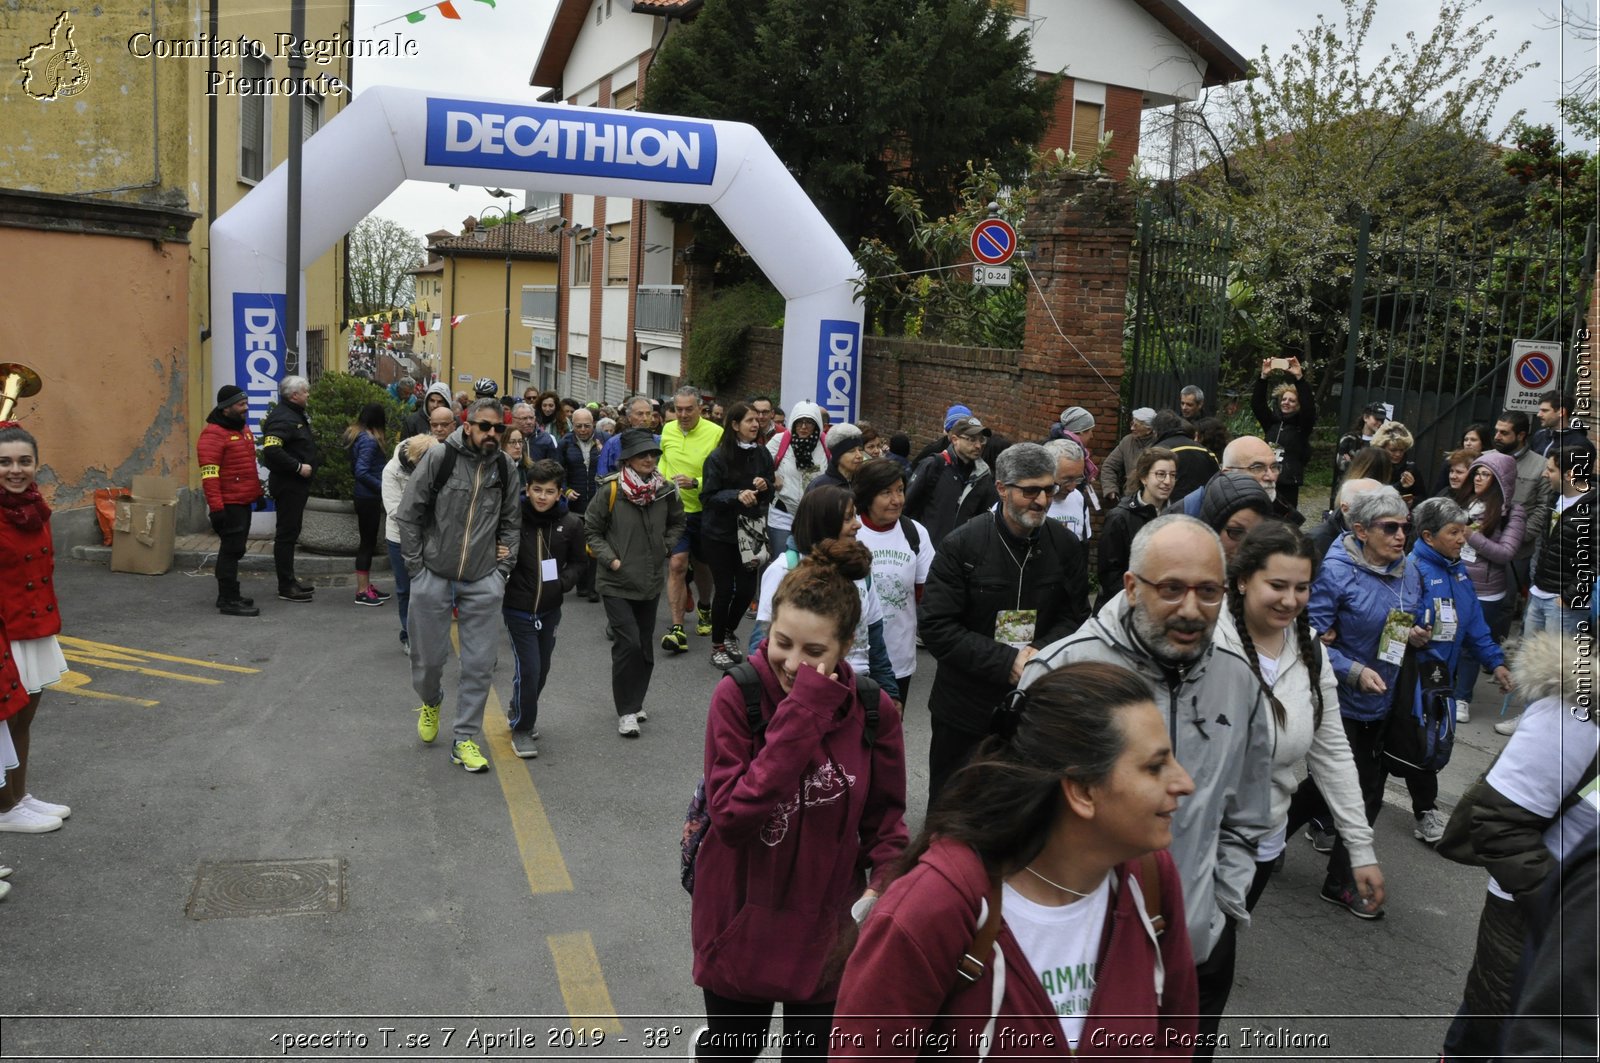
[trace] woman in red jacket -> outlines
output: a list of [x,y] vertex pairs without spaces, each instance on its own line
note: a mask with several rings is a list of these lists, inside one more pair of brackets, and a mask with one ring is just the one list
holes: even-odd
[[30,728],[44,687],[56,683],[68,669],[56,638],[61,626],[53,584],[54,559],[49,519],[50,511],[35,485],[39,451],[34,437],[16,423],[0,424],[0,571],[6,584],[0,598],[0,614],[19,678],[5,682],[18,684],[26,699],[14,696],[0,703],[0,716],[8,727],[18,766],[5,773],[5,783],[0,788],[0,831],[42,833],[59,829],[72,810],[68,806],[41,801],[28,792],[27,777]]
[[[826,1057],[838,976],[826,963],[854,905],[905,847],[905,766],[901,721],[888,695],[878,690],[874,713],[861,703],[859,685],[845,657],[862,608],[855,583],[871,569],[871,553],[858,543],[825,539],[784,578],[773,598],[772,624],[763,647],[719,682],[710,707],[705,746],[705,790],[710,826],[696,857],[692,919],[695,983],[703,989],[708,1022],[697,1043],[698,1058],[752,1059],[779,1041],[766,1035],[776,1002],[784,1005],[783,1057]],[[759,724],[754,727],[740,682],[743,670],[754,670],[743,678],[759,687]]]
[[1190,1058],[1195,1046],[1197,992],[1179,877],[1166,848],[1171,840],[1171,816],[1194,783],[1174,758],[1167,730],[1143,680],[1116,665],[1086,663],[1061,668],[996,710],[993,729],[974,761],[955,776],[865,922],[844,973],[834,1023],[834,1058],[912,1059],[925,1052],[969,1059],[1015,1057]]

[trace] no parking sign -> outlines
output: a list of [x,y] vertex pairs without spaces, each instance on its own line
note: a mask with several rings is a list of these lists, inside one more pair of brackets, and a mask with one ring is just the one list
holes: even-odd
[[1537,411],[1542,395],[1551,389],[1558,388],[1561,377],[1562,345],[1558,342],[1515,340],[1507,379],[1505,408],[1532,413]]

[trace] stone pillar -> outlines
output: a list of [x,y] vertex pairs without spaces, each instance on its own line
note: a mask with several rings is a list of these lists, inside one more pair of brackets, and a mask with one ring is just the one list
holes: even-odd
[[1102,457],[1114,446],[1123,371],[1123,331],[1132,244],[1136,227],[1135,201],[1123,183],[1078,172],[1065,172],[1045,180],[1028,203],[1023,233],[1026,244],[1037,256],[1028,263],[1036,284],[1030,285],[1023,352],[1019,364],[1022,377],[1019,418],[1041,437],[1067,406],[1080,405],[1095,415],[1098,430],[1091,449]]

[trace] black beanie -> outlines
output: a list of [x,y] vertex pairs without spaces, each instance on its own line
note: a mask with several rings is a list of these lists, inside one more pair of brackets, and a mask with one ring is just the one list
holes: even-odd
[[246,397],[246,392],[235,384],[228,384],[219,389],[217,397],[216,409],[221,410],[233,405],[241,398]]

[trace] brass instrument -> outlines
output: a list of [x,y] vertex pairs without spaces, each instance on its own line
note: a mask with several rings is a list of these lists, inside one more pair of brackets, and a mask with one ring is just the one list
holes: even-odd
[[18,363],[0,363],[0,379],[3,379],[3,397],[0,397],[0,422],[9,420],[19,398],[30,397],[39,393],[42,388],[42,381],[38,374],[28,366]]

